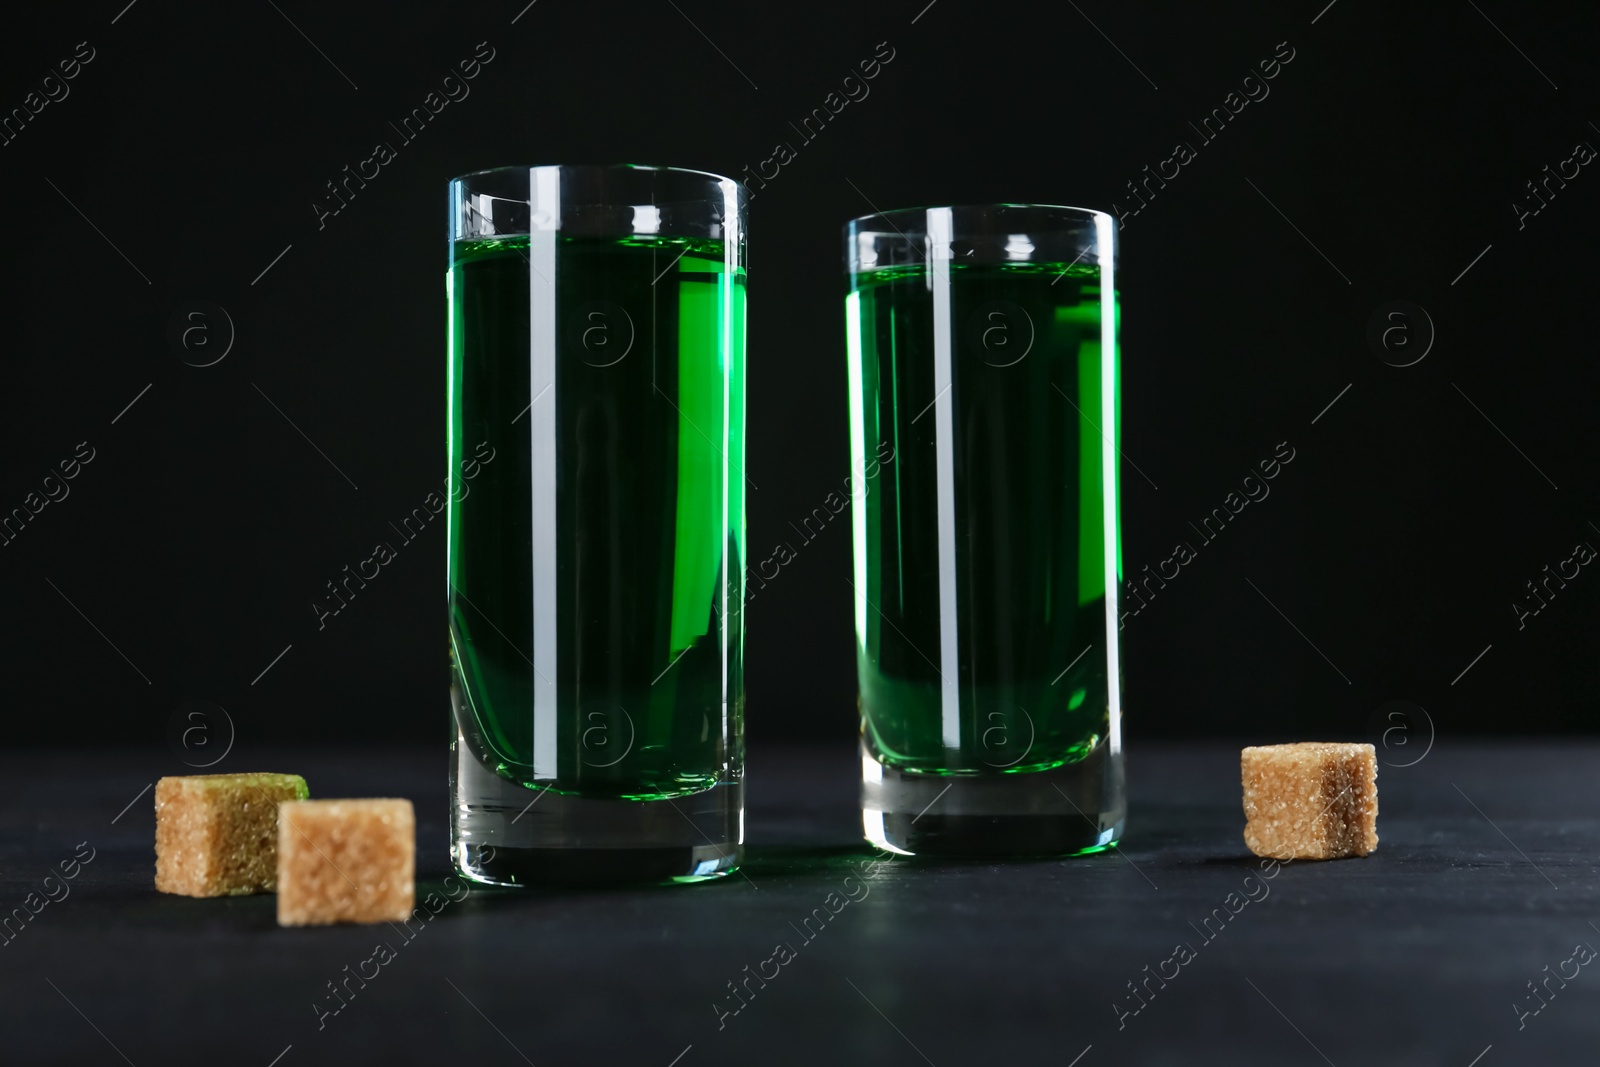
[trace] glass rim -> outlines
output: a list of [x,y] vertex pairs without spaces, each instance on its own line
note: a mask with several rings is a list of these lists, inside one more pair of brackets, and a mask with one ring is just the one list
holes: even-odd
[[662,165],[627,163],[552,163],[548,164],[506,165],[479,169],[449,178],[450,185],[492,175],[543,169],[551,169],[600,172],[632,172],[636,171],[704,178],[717,183],[727,182],[733,184],[742,193],[749,193],[744,184],[737,179],[706,170]]
[[1096,209],[1069,205],[1007,202],[989,202],[991,203],[934,204],[877,211],[850,219],[843,227],[847,232],[859,228],[862,224],[881,219],[893,223],[904,217],[925,216],[929,210],[948,210],[952,212],[986,211],[999,209],[1065,213],[1076,216],[1085,223],[1090,223],[1097,218],[1103,218],[1108,222],[1115,221],[1110,213]]

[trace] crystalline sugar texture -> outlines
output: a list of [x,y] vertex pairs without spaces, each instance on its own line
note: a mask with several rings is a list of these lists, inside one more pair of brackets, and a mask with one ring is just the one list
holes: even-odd
[[1371,744],[1310,742],[1243,748],[1241,760],[1246,845],[1257,855],[1281,859],[1325,859],[1367,855],[1377,847],[1376,819],[1378,810],[1375,751]]
[[247,894],[274,890],[277,865],[277,822],[279,801],[307,798],[308,790],[304,779],[294,774],[242,773],[161,778],[155,786],[156,830],[156,888],[161,892],[198,897]]
[[278,923],[287,926],[404,921],[414,908],[415,823],[411,801],[402,799],[345,799],[288,801],[280,806],[278,829]]

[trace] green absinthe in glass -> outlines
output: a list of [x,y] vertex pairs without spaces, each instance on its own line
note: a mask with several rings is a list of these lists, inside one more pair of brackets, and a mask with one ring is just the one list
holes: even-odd
[[[450,636],[463,737],[485,768],[510,780],[575,796],[644,800],[680,796],[713,787],[742,765],[742,629],[744,533],[744,399],[743,362],[744,272],[727,270],[722,241],[664,237],[558,237],[552,279],[556,315],[555,386],[536,398],[530,391],[530,243],[526,235],[456,241],[450,271]],[[531,405],[552,405],[556,422],[556,573],[555,752],[535,752],[535,685],[546,683],[534,666],[533,453],[529,432]],[[491,463],[469,462],[484,440],[495,450]]]
[[[1105,738],[1108,730],[1102,430],[1116,441],[1120,426],[1102,426],[1101,272],[1093,266],[1029,263],[949,265],[951,371],[948,395],[935,397],[934,288],[925,265],[886,268],[854,275],[847,301],[854,471],[866,475],[855,501],[857,659],[865,741],[880,762],[907,772],[986,774],[1040,771],[1080,760]],[[947,747],[942,721],[941,622],[935,403],[951,405],[959,663],[960,745]],[[872,463],[892,449],[892,462]]]

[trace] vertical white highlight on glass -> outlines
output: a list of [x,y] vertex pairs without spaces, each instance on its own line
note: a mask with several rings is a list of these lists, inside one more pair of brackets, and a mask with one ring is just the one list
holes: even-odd
[[1118,345],[1116,316],[1115,237],[1112,217],[1098,211],[1094,216],[1097,259],[1100,267],[1101,364],[1100,369],[1100,424],[1102,428],[1102,502],[1104,530],[1103,549],[1105,576],[1107,683],[1109,698],[1108,745],[1113,756],[1121,752],[1121,686],[1118,607],[1119,595],[1118,561],[1120,554],[1119,530],[1118,459],[1117,442],[1119,438],[1116,404]]
[[[456,525],[452,518],[454,514],[455,478],[458,460],[454,440],[455,435],[449,427],[455,420],[454,411],[447,412],[450,421],[446,428],[447,476],[447,496],[452,502],[446,515],[445,534],[447,546],[445,571],[447,580],[446,600],[453,604],[454,595],[450,562],[455,559],[452,532]],[[451,267],[445,274],[447,317],[447,395],[449,405],[456,406],[458,395],[455,381],[456,353],[456,315],[453,291],[455,249],[453,238],[450,244]],[[453,643],[454,624],[451,629]]]
[[933,298],[934,372],[939,592],[941,701],[941,734],[945,749],[959,749],[961,742],[959,695],[959,658],[956,557],[957,530],[955,508],[953,407],[952,390],[953,364],[953,328],[951,317],[950,259],[953,218],[950,208],[934,208],[927,210],[928,266]]
[[530,170],[529,276],[530,308],[530,364],[531,506],[532,530],[534,707],[533,712],[533,768],[535,780],[557,778],[557,560],[556,463],[557,399],[555,393],[557,330],[556,296],[553,280],[556,276],[556,250],[560,224],[560,168],[538,167]]
[[636,235],[654,235],[660,232],[661,217],[659,208],[654,204],[633,206],[631,210],[633,214],[631,228]]
[[[864,473],[866,463],[864,422],[863,369],[863,343],[860,318],[860,291],[853,288],[846,298],[847,347],[850,421],[851,471]],[[868,652],[867,519],[868,487],[863,473],[856,473],[852,480],[851,514],[854,576],[855,630],[859,652]]]
[[[731,695],[728,674],[728,646],[733,630],[727,623],[730,610],[742,612],[745,600],[743,559],[739,560],[737,605],[728,605],[729,577],[729,557],[735,546],[742,547],[744,515],[730,515],[731,491],[730,478],[743,479],[743,440],[738,441],[735,452],[730,436],[733,432],[731,399],[732,363],[740,354],[736,348],[741,324],[735,319],[739,309],[736,292],[741,234],[737,184],[724,179],[717,184],[722,197],[723,272],[720,280],[719,351],[722,355],[722,411],[723,441],[721,445],[721,522],[722,540],[720,580],[717,597],[720,603],[719,651],[722,737],[729,737]],[[731,472],[731,455],[741,456],[740,470]],[[733,537],[735,519],[741,532],[738,538]],[[745,410],[742,396],[739,410]],[[738,433],[743,434],[742,417]],[[742,505],[744,493],[738,494]]]

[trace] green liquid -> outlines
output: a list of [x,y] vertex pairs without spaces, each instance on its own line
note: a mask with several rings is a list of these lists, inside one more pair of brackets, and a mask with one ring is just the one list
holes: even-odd
[[[698,792],[741,773],[743,742],[742,612],[744,589],[744,272],[726,270],[722,242],[663,238],[560,238],[556,246],[552,283],[556,318],[555,385],[536,401],[530,386],[530,245],[527,236],[456,242],[450,272],[450,635],[463,735],[482,764],[505,778],[571,795],[650,800]],[[535,672],[533,417],[556,419],[555,661]],[[547,682],[555,691],[554,751],[536,751],[535,688]],[[462,470],[480,440],[496,449],[491,463]]]
[[[950,388],[936,402],[933,286],[923,265],[857,274],[847,298],[855,471],[865,473],[866,501],[856,496],[856,612],[858,673],[865,739],[881,762],[904,770],[948,774],[1016,773],[1049,769],[1083,758],[1108,730],[1105,508],[1102,429],[1115,440],[1120,430],[1102,417],[1101,293],[1095,268],[1033,264],[954,266],[949,268]],[[948,673],[942,650],[936,405],[949,404],[952,448],[957,644],[958,736],[948,737],[943,685]],[[893,461],[872,465],[892,447]]]

